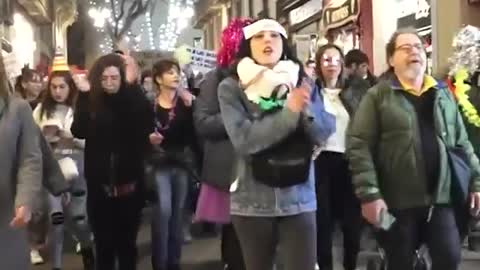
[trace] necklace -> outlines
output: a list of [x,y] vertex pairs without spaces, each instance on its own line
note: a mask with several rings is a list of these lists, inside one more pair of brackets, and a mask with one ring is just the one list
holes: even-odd
[[176,117],[175,110],[177,103],[177,95],[176,93],[173,99],[173,105],[171,108],[167,109],[163,108],[168,111],[168,117],[166,123],[162,123],[158,117],[158,108],[161,107],[159,103],[160,103],[160,94],[157,99],[157,100],[154,105],[155,119],[155,131],[161,133],[161,131],[165,131],[165,130],[169,129],[171,123],[175,118]]

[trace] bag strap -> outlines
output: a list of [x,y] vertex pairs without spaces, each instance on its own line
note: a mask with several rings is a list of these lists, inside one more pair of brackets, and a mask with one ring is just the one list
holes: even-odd
[[[438,95],[442,95],[439,98],[443,97],[451,102],[457,103],[455,101],[455,100],[452,95],[448,90],[447,88],[443,87],[439,87],[438,89],[437,87]],[[442,142],[446,152],[448,160],[448,167],[449,165],[451,171],[453,170],[450,159],[450,153],[449,148],[451,148],[445,139],[440,135],[438,136],[441,142]],[[443,106],[440,106],[440,114],[441,115],[437,116],[442,118],[441,120],[443,123],[445,129],[448,129],[448,124],[446,120],[445,113]],[[429,208],[429,214],[428,212],[427,222],[430,222],[435,206],[434,204],[431,204]],[[438,184],[435,188],[434,198],[437,198],[439,193]]]
[[[446,99],[450,102],[454,103],[455,106],[457,111],[459,110],[458,105],[452,93],[445,87],[438,87],[439,95],[440,95]],[[442,117],[442,121],[444,125],[444,126],[447,130],[448,124],[446,120],[445,111],[445,110],[443,106],[441,106],[440,109],[441,109],[441,113],[440,117]],[[442,136],[439,136],[441,140],[444,144],[447,149],[450,147],[448,143],[446,142]],[[458,121],[457,117],[454,121]]]

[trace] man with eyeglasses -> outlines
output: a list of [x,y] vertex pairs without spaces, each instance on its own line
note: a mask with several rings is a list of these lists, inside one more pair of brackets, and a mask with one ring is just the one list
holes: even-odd
[[415,250],[423,243],[428,247],[432,262],[432,270],[457,270],[461,259],[461,238],[456,215],[457,200],[452,195],[452,187],[455,181],[447,150],[454,148],[461,150],[472,175],[469,185],[468,204],[466,199],[460,202],[474,215],[478,215],[480,208],[480,164],[469,141],[455,101],[447,89],[446,85],[425,74],[426,68],[426,53],[421,40],[415,30],[405,29],[395,32],[386,47],[390,75],[367,92],[361,102],[347,135],[347,152],[352,172],[355,191],[362,204],[362,214],[368,222],[379,228],[379,242],[386,249],[388,270],[414,270]]

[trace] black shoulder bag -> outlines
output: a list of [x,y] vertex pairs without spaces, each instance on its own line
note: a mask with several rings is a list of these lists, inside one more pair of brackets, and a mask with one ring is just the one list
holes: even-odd
[[[307,181],[309,176],[313,151],[313,144],[302,126],[299,125],[294,132],[290,134],[280,142],[258,153],[251,155],[251,164],[253,176],[256,181],[273,188],[285,188],[301,184]],[[279,113],[282,107],[272,112],[265,113],[263,114]]]
[[[464,204],[468,201],[468,197],[469,193],[470,183],[472,176],[467,154],[463,148],[459,146],[452,146],[448,145],[446,141],[441,137],[440,137],[445,145],[452,176],[451,183],[451,194],[453,203],[458,204]],[[445,127],[448,127],[448,123],[446,121],[445,115],[442,115],[443,120]],[[451,96],[446,97],[451,101],[454,102]],[[450,93],[445,93],[448,95]]]
[[[470,218],[468,199],[470,184],[472,176],[467,154],[463,148],[458,146],[450,146],[441,136],[440,138],[445,146],[451,173],[451,203],[454,210],[457,226],[462,240],[468,233],[468,229]],[[445,119],[445,115],[442,115],[445,127],[449,127]]]
[[269,148],[251,156],[251,165],[254,178],[259,182],[268,186],[276,188],[285,188],[301,184],[308,180],[311,164],[313,149],[313,145],[302,127],[298,127],[295,131],[279,143]]

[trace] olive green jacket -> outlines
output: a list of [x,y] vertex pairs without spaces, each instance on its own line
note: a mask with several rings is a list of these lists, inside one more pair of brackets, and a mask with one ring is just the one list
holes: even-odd
[[429,157],[423,156],[417,117],[414,107],[400,91],[404,91],[396,79],[383,81],[371,88],[363,98],[357,111],[347,135],[347,152],[353,176],[355,191],[362,202],[366,202],[381,198],[385,200],[389,208],[398,209],[405,209],[436,204],[450,204],[450,197],[451,175],[445,143],[450,147],[459,146],[463,148],[469,157],[469,164],[472,170],[471,191],[480,191],[480,167],[479,162],[468,139],[464,124],[455,101],[445,85],[439,81],[434,87],[436,91],[434,106],[434,117],[440,156],[440,170],[436,194],[432,196],[428,194],[424,160]]

